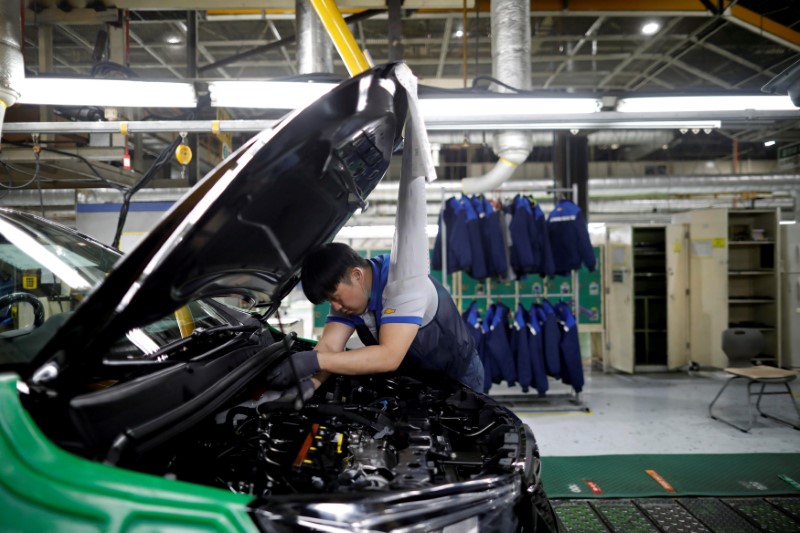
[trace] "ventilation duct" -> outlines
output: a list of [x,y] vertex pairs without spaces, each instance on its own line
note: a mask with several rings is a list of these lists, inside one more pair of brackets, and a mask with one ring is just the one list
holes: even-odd
[[[530,18],[530,3],[526,0],[491,0],[491,40],[493,64],[493,76],[505,84],[523,90],[531,90],[530,49],[531,41]],[[493,149],[499,160],[493,169],[483,176],[465,178],[462,182],[462,189],[465,194],[479,194],[496,188],[512,176],[517,166],[525,162],[532,148],[532,139],[530,134],[522,131],[504,131],[495,134],[493,138]],[[510,92],[502,86],[497,86],[493,89],[497,92]]]
[[309,0],[296,0],[296,21],[297,65],[299,74],[333,73],[332,42],[319,17],[313,8]]
[[14,0],[0,1],[0,134],[2,134],[2,125],[6,108],[14,104],[20,96],[19,89],[19,83],[24,77],[24,62],[21,50],[21,21],[20,2]]

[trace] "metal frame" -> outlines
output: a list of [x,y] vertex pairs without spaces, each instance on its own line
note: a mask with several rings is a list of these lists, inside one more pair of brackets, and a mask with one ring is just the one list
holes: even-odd
[[[800,408],[793,396],[788,383],[794,380],[797,376],[789,376],[781,378],[762,378],[758,379],[739,375],[733,375],[723,386],[709,405],[709,415],[712,419],[717,420],[746,433],[750,431],[754,425],[755,421],[755,415],[752,404],[751,397],[757,395],[756,408],[756,412],[763,417],[777,421],[790,426],[797,430],[800,430]],[[728,386],[737,379],[744,379],[748,380],[747,389],[747,397],[749,424],[746,426],[742,426],[713,413],[713,407]],[[763,396],[768,395],[784,395],[788,395],[798,414],[798,419],[794,421],[764,412],[760,407],[760,403]],[[765,392],[766,385],[783,385],[787,391],[777,391]],[[752,386],[755,384],[761,384],[760,390],[756,393],[752,392]]]

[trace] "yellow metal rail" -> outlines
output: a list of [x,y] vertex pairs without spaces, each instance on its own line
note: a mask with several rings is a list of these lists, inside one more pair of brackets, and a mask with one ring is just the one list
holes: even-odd
[[345,21],[335,3],[331,0],[310,0],[325,27],[351,76],[355,76],[367,70],[371,67],[365,56],[357,44]]

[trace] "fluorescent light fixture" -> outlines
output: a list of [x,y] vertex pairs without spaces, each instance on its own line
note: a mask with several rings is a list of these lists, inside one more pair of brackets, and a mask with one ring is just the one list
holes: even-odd
[[796,224],[796,221],[794,220],[782,220],[778,223],[781,225],[789,225]]
[[637,97],[620,99],[617,105],[616,111],[632,113],[655,112],[669,113],[680,112],[712,112],[753,110],[760,111],[798,111],[788,96],[755,96],[687,96],[665,97]]
[[660,24],[653,21],[651,21],[644,24],[641,28],[641,33],[645,35],[652,35],[656,33],[660,28]]
[[[633,121],[611,120],[602,120],[579,122],[552,122],[542,121],[529,117],[518,121],[500,122],[490,121],[482,122],[456,121],[458,120],[436,122],[430,121],[426,118],[426,129],[430,131],[475,130],[551,130],[594,129],[684,129],[688,130],[717,129],[721,127],[721,120],[699,120],[695,121],[681,120],[637,120]],[[597,116],[602,119],[602,113]]]
[[19,84],[21,96],[18,102],[23,104],[77,106],[126,107],[159,107],[163,108],[184,107],[196,107],[197,99],[193,84],[181,82],[163,82],[128,80],[57,78],[27,78]]
[[[346,226],[341,229],[337,235],[338,239],[389,239],[393,238],[395,230],[395,225],[372,225],[370,226],[362,225],[356,226]],[[438,225],[432,224],[426,226],[427,237],[431,238],[436,236],[438,232]]]
[[776,144],[776,141],[774,140],[771,140],[764,142],[764,146],[766,147],[770,147]]
[[282,82],[256,81],[215,81],[209,83],[209,89],[211,100],[211,105],[217,107],[238,107],[292,110],[305,107],[334,88],[337,84],[325,83]]
[[468,116],[473,120],[490,119],[495,118],[499,115],[513,116],[522,119],[526,117],[536,117],[547,115],[584,114],[593,113],[600,111],[601,103],[600,99],[594,98],[525,98],[510,97],[460,98],[424,98],[420,100],[420,109],[426,121],[432,121],[457,118]]

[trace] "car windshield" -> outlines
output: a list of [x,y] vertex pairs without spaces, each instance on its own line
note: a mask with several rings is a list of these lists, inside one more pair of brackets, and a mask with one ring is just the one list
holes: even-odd
[[[55,333],[68,317],[105,278],[120,258],[120,253],[80,234],[31,215],[0,209],[0,367],[29,362]],[[195,301],[175,312],[142,328],[133,330],[115,344],[109,356],[119,355],[128,358],[154,353],[164,346],[182,338],[198,327],[209,328],[227,323],[211,306],[201,301]]]

